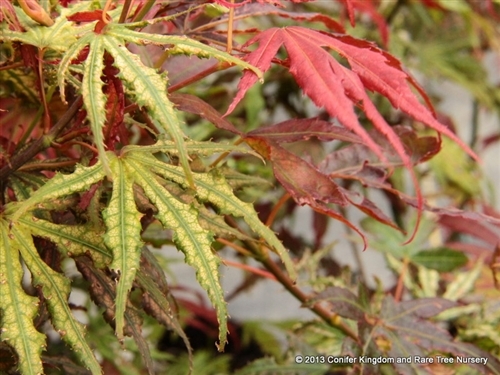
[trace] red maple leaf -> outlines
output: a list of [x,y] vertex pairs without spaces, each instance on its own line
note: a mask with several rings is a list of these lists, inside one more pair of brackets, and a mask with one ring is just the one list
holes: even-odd
[[[264,72],[268,70],[279,49],[283,46],[287,50],[289,71],[303,90],[317,106],[324,107],[331,116],[337,118],[341,124],[358,135],[365,144],[383,161],[388,161],[379,146],[360,123],[355,112],[354,106],[363,110],[376,129],[387,139],[401,159],[405,167],[410,171],[417,193],[419,212],[422,207],[422,198],[415,175],[412,168],[413,164],[401,139],[384,119],[368,96],[367,90],[378,92],[387,98],[394,107],[401,110],[420,122],[452,139],[477,161],[477,155],[450,130],[436,119],[432,110],[421,103],[412,90],[416,88],[430,107],[430,102],[417,82],[404,71],[400,63],[396,58],[369,42],[346,35],[323,32],[297,26],[282,28],[271,28],[257,35],[246,43],[245,47],[257,43],[259,47],[246,56],[245,60]],[[231,112],[258,78],[253,72],[247,70],[238,85],[238,93],[228,109],[227,114]],[[350,69],[340,63],[325,48],[332,50],[346,60]]]

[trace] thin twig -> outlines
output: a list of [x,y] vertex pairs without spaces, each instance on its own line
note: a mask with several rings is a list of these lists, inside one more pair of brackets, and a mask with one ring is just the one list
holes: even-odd
[[277,214],[280,209],[286,202],[291,196],[287,191],[280,199],[273,208],[266,221],[266,226],[271,227],[275,219]]
[[217,62],[208,68],[198,73],[187,79],[169,87],[168,90],[169,93],[174,92],[194,82],[196,82],[205,77],[217,71],[222,70],[231,66],[230,64],[226,63],[221,63]]
[[148,0],[142,7],[135,17],[133,18],[132,22],[137,22],[142,21],[142,20],[146,15],[155,3],[155,0]]
[[216,241],[226,246],[230,247],[235,250],[242,255],[252,257],[252,253],[240,246],[235,244],[234,243],[223,238],[220,238],[220,237],[216,239]]
[[120,23],[124,23],[127,17],[130,10],[132,4],[132,0],[125,0],[120,17],[118,22]]
[[244,264],[224,259],[223,262],[224,264],[237,268],[247,271],[251,273],[271,280],[276,281],[276,279],[274,275],[266,271]]
[[[230,152],[224,152],[213,162],[209,165],[209,168],[213,168],[216,166],[230,154]],[[234,143],[235,147],[236,146],[240,144],[245,141],[241,138],[238,138]]]
[[336,314],[328,311],[318,303],[308,306],[309,296],[299,289],[295,284],[278,266],[269,256],[255,258],[264,265],[288,291],[304,305],[310,307],[308,308],[328,324],[338,329],[358,343],[359,341],[358,335]]

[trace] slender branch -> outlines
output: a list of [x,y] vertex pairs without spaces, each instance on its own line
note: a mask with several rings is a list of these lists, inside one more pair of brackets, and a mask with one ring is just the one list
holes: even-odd
[[277,214],[280,209],[286,202],[291,196],[287,191],[280,199],[277,203],[273,208],[266,221],[266,226],[271,227],[275,219]]
[[132,4],[132,0],[125,0],[124,5],[121,12],[120,17],[118,22],[120,23],[124,23],[127,17],[130,10]]
[[220,237],[216,239],[216,241],[224,245],[232,248],[241,254],[245,256],[248,256],[252,257],[252,254],[246,249],[238,245],[234,244],[234,243],[223,238],[220,238]]
[[4,182],[10,174],[14,172],[40,152],[50,146],[52,142],[56,139],[58,135],[73,118],[76,114],[82,105],[82,98],[78,97],[68,109],[67,111],[53,127],[45,134],[34,142],[22,152],[14,156],[9,163],[0,169],[0,185]]
[[[224,152],[213,162],[209,165],[209,168],[213,168],[216,166],[230,154],[230,152]],[[244,141],[241,137],[234,142],[235,147],[236,146],[244,142]]]
[[[257,257],[256,260],[260,261],[276,278],[291,294],[303,304],[307,305],[309,300],[309,296],[299,289],[291,279],[284,273],[282,271],[274,261],[267,255],[263,257]],[[329,312],[320,303],[316,303],[308,308],[328,324],[338,329],[358,343],[359,341],[358,335],[336,314]]]
[[11,65],[0,66],[0,71],[4,70],[8,70],[18,68],[24,66],[24,62],[16,62],[18,63],[9,64]]
[[220,70],[222,70],[230,66],[230,64],[217,62],[208,68],[198,73],[187,79],[169,87],[168,90],[169,93],[174,92],[178,90],[211,74]]
[[73,166],[78,162],[75,160],[69,160],[65,161],[51,163],[49,162],[44,162],[33,164],[26,164],[22,166],[17,170],[21,171],[36,170],[58,169],[65,167]]
[[142,7],[132,21],[133,22],[137,22],[142,21],[142,20],[146,15],[155,3],[155,0],[148,0]]
[[224,259],[222,262],[227,265],[230,266],[244,270],[254,274],[271,280],[276,281],[276,278],[270,273],[261,269],[256,268],[248,265]]
[[477,99],[474,99],[472,105],[473,103],[473,109],[471,123],[471,133],[470,146],[473,150],[476,145],[478,137],[479,121],[479,103]]
[[[309,296],[296,286],[294,281],[290,279],[270,257],[269,252],[250,241],[243,241],[248,250],[252,253],[253,258],[262,264],[276,279],[280,283],[298,300],[329,325],[338,329],[357,342],[360,343],[359,337],[342,319],[338,314],[332,313],[327,310],[319,303],[309,306]],[[237,223],[231,218],[227,219],[228,224],[238,229]]]

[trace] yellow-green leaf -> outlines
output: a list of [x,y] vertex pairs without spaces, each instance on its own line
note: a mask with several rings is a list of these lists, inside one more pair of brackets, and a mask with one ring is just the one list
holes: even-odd
[[24,375],[36,375],[44,373],[40,355],[45,346],[45,336],[36,330],[33,324],[33,320],[38,311],[38,299],[26,294],[22,287],[23,268],[19,260],[19,248],[13,244],[14,235],[9,230],[9,224],[0,218],[0,327],[0,340],[5,341],[15,350],[18,357],[18,365],[20,372]]
[[211,234],[200,226],[196,210],[191,206],[181,202],[173,196],[157,181],[157,177],[138,161],[130,159],[127,154],[126,163],[135,174],[135,182],[143,188],[145,194],[158,209],[157,217],[165,227],[174,230],[174,241],[179,249],[184,252],[186,262],[195,268],[198,282],[207,292],[210,299],[216,308],[219,325],[219,334],[220,350],[223,350],[227,335],[227,309],[219,279],[219,258],[211,249],[212,238]]
[[113,259],[110,268],[120,273],[120,276],[116,292],[116,307],[115,314],[116,334],[119,339],[123,339],[124,315],[127,301],[128,293],[131,288],[137,270],[139,266],[140,256],[140,250],[142,246],[142,242],[140,234],[141,230],[141,226],[140,219],[142,215],[137,211],[134,199],[133,182],[121,158],[112,157],[110,163],[113,179],[113,186],[112,197],[108,207],[104,210],[103,215],[107,230],[104,240],[107,247],[112,251]]
[[211,58],[215,58],[219,60],[233,64],[242,68],[252,70],[260,79],[262,76],[262,71],[256,67],[244,61],[225,52],[216,49],[186,36],[174,35],[168,35],[152,34],[130,30],[121,25],[114,24],[110,27],[107,33],[131,42],[142,45],[146,44],[165,45],[171,45],[169,51],[173,54],[195,55],[200,57]]
[[106,35],[103,39],[106,50],[114,57],[114,64],[120,71],[119,76],[124,82],[124,86],[128,94],[134,96],[135,102],[141,106],[145,106],[149,114],[159,125],[159,131],[168,133],[176,145],[178,150],[180,163],[182,166],[187,180],[190,186],[194,186],[187,153],[184,144],[184,137],[176,111],[167,96],[167,78],[159,74],[153,69],[146,66],[142,63],[139,57],[133,54],[116,38]]
[[94,138],[94,142],[98,150],[100,161],[101,159],[106,174],[110,175],[109,164],[104,147],[103,130],[106,120],[106,113],[105,109],[106,103],[106,95],[102,92],[103,82],[101,79],[102,72],[104,68],[104,46],[102,42],[102,35],[96,35],[91,40],[89,46],[89,53],[84,65],[84,74],[82,80],[82,92],[83,102]]
[[90,255],[96,267],[101,268],[108,266],[112,258],[112,254],[106,247],[104,243],[104,231],[101,231],[94,227],[89,225],[68,225],[56,224],[34,217],[23,216],[19,219],[19,223],[29,228],[30,232],[34,235],[48,239],[57,245],[59,251],[66,256]]
[[92,40],[95,35],[92,33],[87,33],[69,48],[63,56],[59,64],[59,67],[57,77],[62,103],[66,103],[65,92],[65,79],[72,61],[76,58],[80,51],[87,46],[88,43]]
[[[281,258],[292,280],[296,278],[296,271],[287,251],[271,229],[261,222],[255,210],[251,204],[239,200],[234,194],[231,188],[222,175],[215,169],[208,173],[197,173],[193,174],[195,182],[197,187],[196,194],[199,199],[211,203],[224,213],[243,218],[253,231],[262,237],[276,252]],[[149,155],[138,153],[130,153],[129,157],[139,161],[167,179],[176,182],[182,186],[187,187],[180,168],[160,161]]]
[[60,333],[62,338],[71,346],[79,358],[94,375],[101,375],[101,369],[86,341],[83,326],[74,318],[68,303],[68,299],[71,289],[69,279],[51,269],[40,257],[32,241],[30,232],[24,228],[12,227],[12,233],[15,237],[15,241],[18,246],[23,259],[33,276],[33,284],[42,288],[51,318],[54,328]]
[[[28,210],[39,203],[55,199],[88,189],[93,184],[102,179],[104,176],[102,165],[100,162],[91,167],[77,167],[73,173],[66,175],[59,173],[57,174],[38,190],[27,200],[18,205],[11,206],[6,209],[6,213],[12,213],[12,221],[16,221],[20,217]],[[11,212],[13,208],[15,211]]]

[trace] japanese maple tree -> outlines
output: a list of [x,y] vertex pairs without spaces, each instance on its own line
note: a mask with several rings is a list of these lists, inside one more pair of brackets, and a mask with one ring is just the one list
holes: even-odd
[[[477,184],[479,152],[476,133],[470,145],[458,136],[450,119],[435,110],[432,99],[402,61],[412,64],[414,71],[432,75],[416,47],[436,32],[431,26],[450,27],[470,38],[456,49],[454,57],[468,53],[463,69],[446,60],[445,52],[436,61],[436,73],[469,88],[478,107],[500,109],[500,89],[488,84],[478,57],[499,47],[497,2],[462,2],[454,8],[442,1],[399,1],[387,4],[373,0],[311,1],[304,0],[76,1],[1,0],[0,65],[0,370],[8,374],[195,373],[283,374],[294,373],[418,374],[444,371],[500,374],[498,269],[500,217]],[[240,326],[228,317],[227,302],[265,278],[278,282],[318,318],[280,327],[291,337],[284,351],[264,326]],[[164,272],[173,267],[155,249],[167,245],[182,252],[212,307],[188,301]],[[397,280],[393,288],[368,283],[357,245],[383,253]],[[330,218],[344,225],[361,270],[342,268],[332,255],[334,245],[325,241]],[[289,225],[301,205],[311,209],[313,241],[295,234]],[[221,285],[221,269],[231,266],[243,270],[244,280],[229,297]],[[194,329],[203,332],[220,354],[209,355],[192,343]],[[162,325],[181,341],[185,355],[176,356],[168,334],[159,338],[155,325]],[[420,182],[434,175],[442,190],[432,196]],[[68,299],[76,290],[89,297],[76,305]],[[464,234],[486,242],[485,246],[467,245]],[[467,28],[469,20],[477,28],[481,44],[472,41],[476,29]],[[368,366],[360,358],[386,358]],[[133,354],[129,360],[118,354],[125,347]],[[496,143],[495,134],[483,140],[486,146]],[[326,360],[339,357],[354,359],[344,362]],[[353,209],[361,213],[363,220],[354,219]],[[440,230],[444,240],[431,239]],[[447,201],[438,206],[436,194]],[[487,286],[475,291],[474,282]]]

